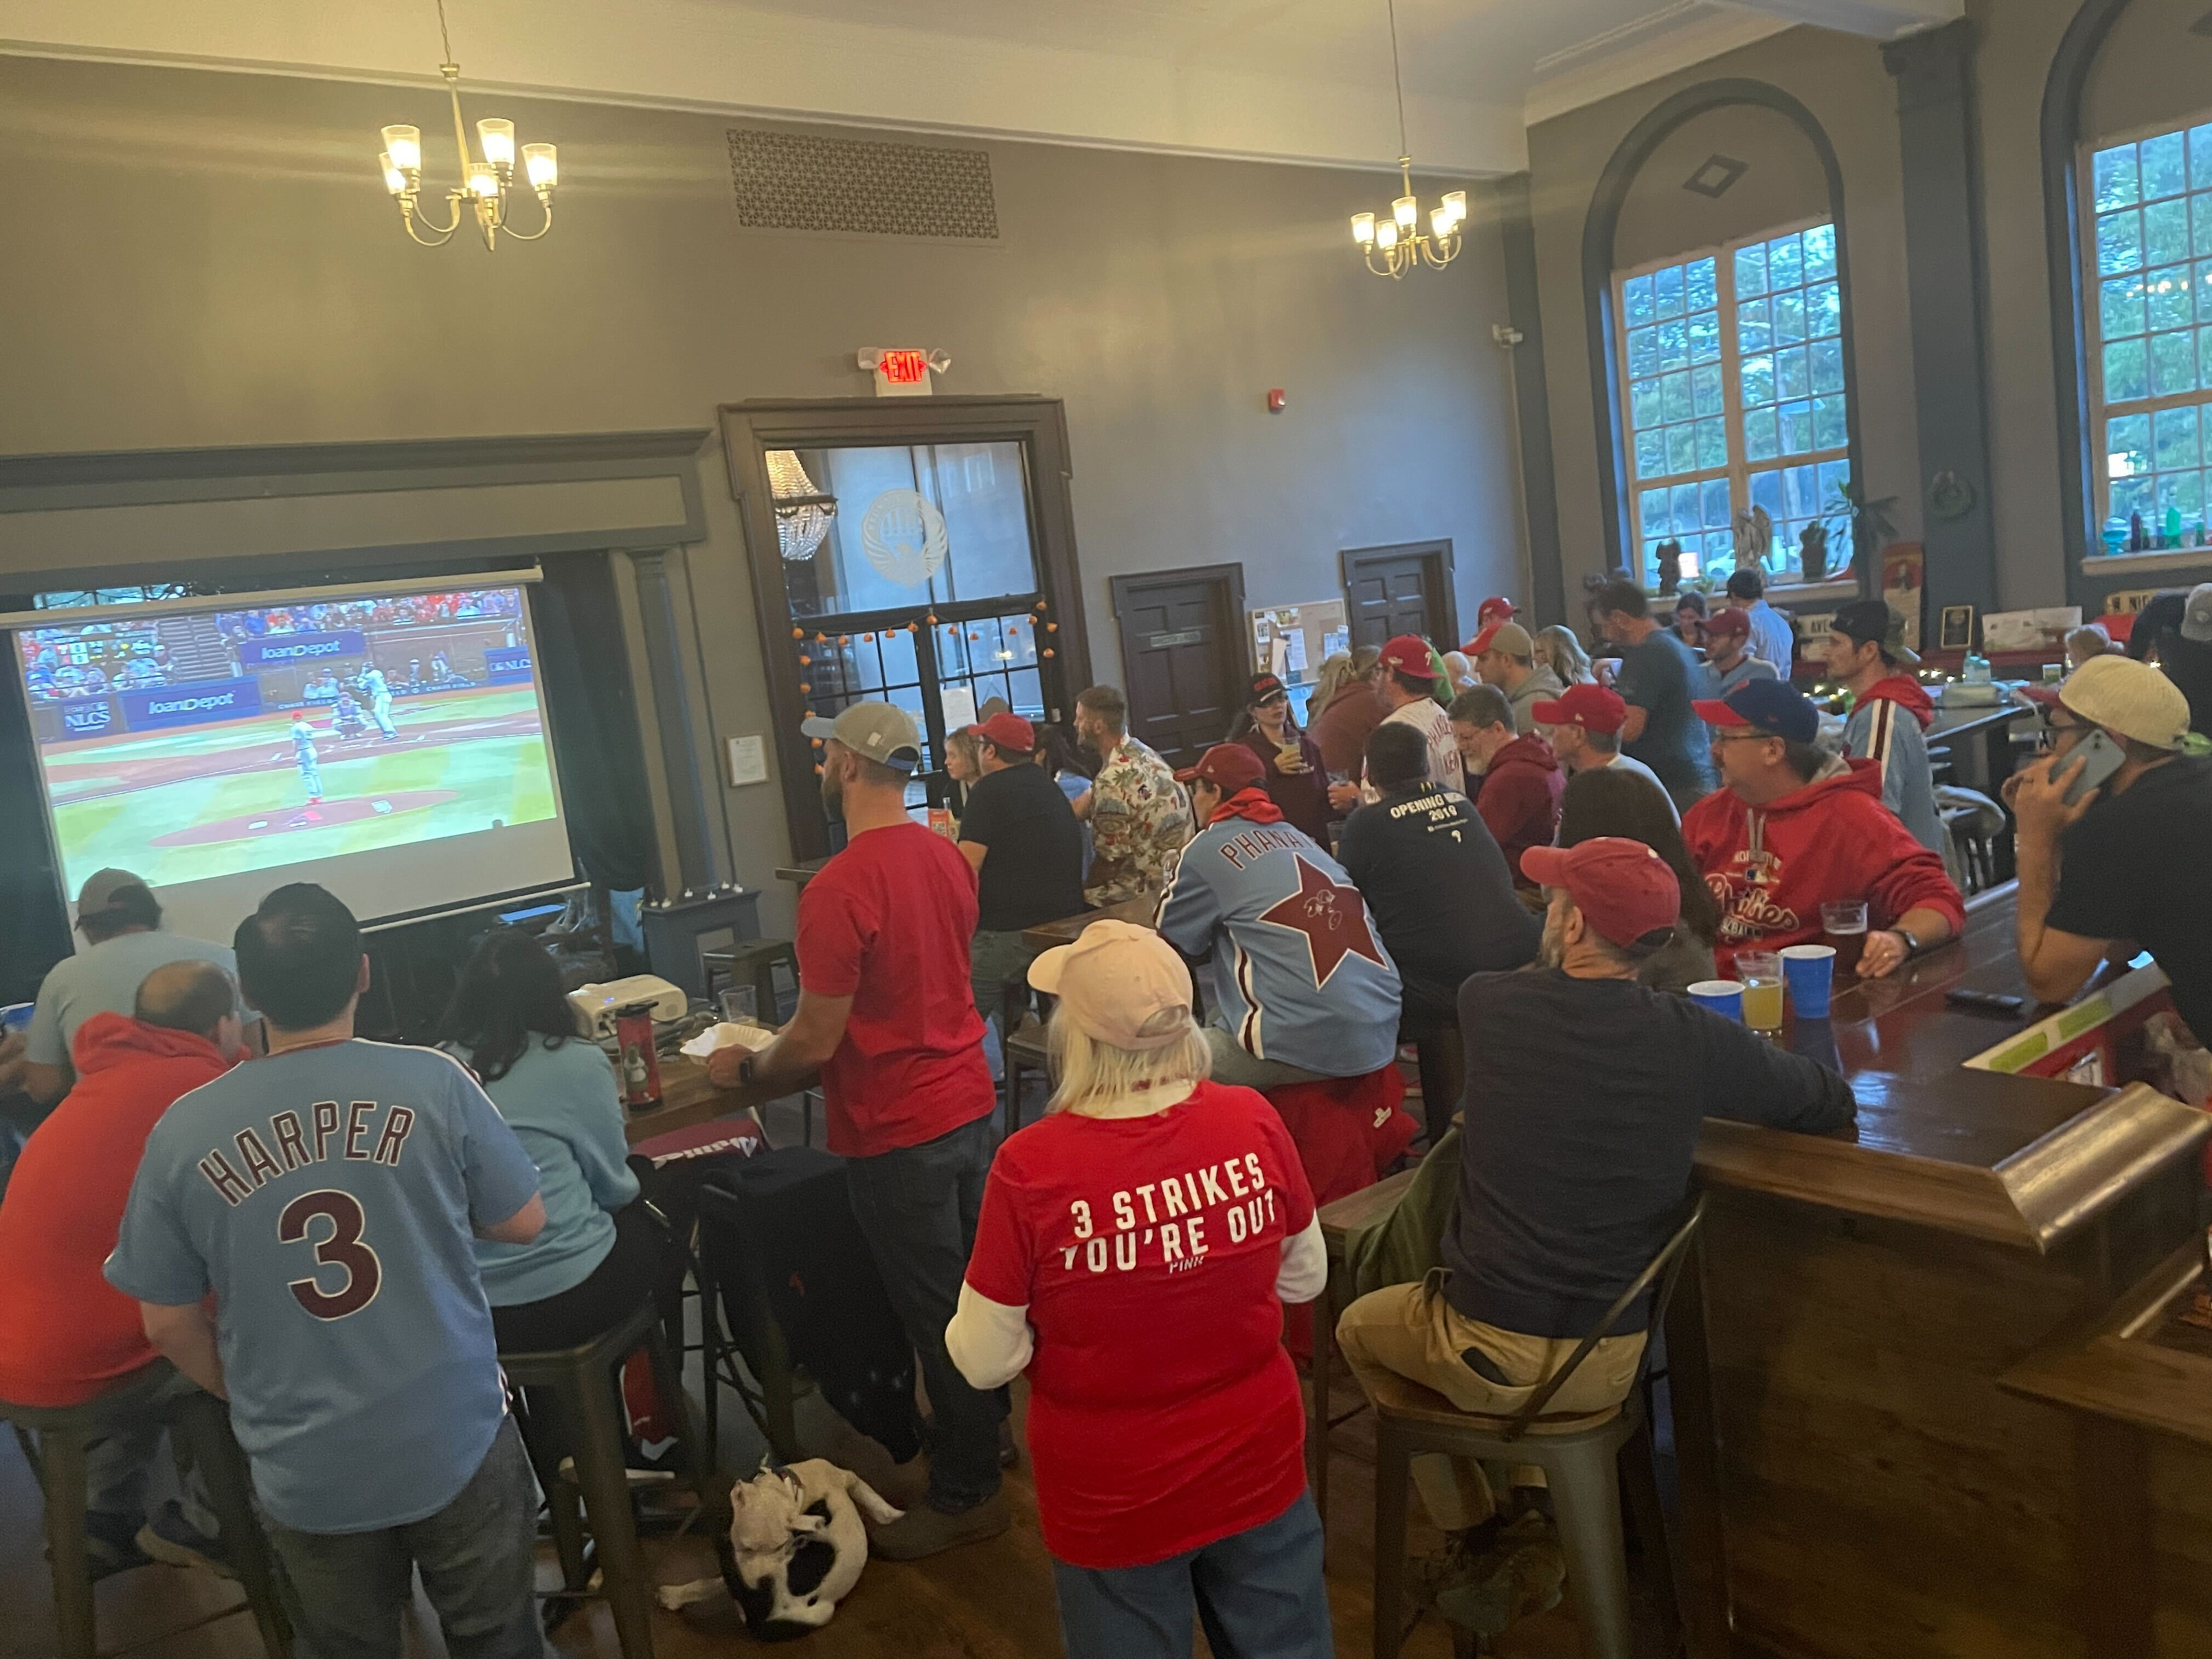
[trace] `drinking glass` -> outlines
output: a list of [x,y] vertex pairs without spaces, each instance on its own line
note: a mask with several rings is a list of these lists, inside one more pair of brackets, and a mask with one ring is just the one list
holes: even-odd
[[757,988],[750,983],[727,987],[720,992],[718,999],[721,1018],[727,1024],[751,1025],[757,1024]]
[[1745,1024],[1755,1031],[1768,1032],[1778,1031],[1784,1022],[1784,986],[1781,959],[1778,952],[1760,951],[1739,951],[1735,957],[1735,976],[1743,986],[1743,1012]]
[[1856,975],[1869,931],[1868,903],[1863,898],[1823,902],[1820,913],[1827,943],[1838,951],[1834,970],[1837,975]]

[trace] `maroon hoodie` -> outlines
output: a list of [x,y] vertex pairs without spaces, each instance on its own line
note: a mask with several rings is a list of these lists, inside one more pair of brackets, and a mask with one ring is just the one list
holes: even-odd
[[1504,852],[1509,868],[1520,881],[1520,856],[1528,847],[1552,844],[1559,826],[1565,776],[1547,740],[1532,732],[1516,738],[1492,757],[1474,802],[1478,812]]

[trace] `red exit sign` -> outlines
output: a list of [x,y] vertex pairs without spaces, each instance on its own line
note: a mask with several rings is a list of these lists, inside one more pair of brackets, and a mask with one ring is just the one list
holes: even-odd
[[901,386],[926,384],[929,376],[928,354],[922,349],[884,349],[878,360],[878,371],[887,382]]

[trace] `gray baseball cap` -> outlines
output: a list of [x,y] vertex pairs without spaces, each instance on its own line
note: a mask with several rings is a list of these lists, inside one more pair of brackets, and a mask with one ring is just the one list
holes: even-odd
[[2212,642],[2212,583],[2203,583],[2194,587],[2188,595],[2179,631],[2184,638],[2198,642]]
[[912,716],[902,708],[882,702],[870,701],[850,704],[832,719],[813,715],[802,721],[801,732],[811,739],[835,739],[863,757],[909,775],[920,765],[921,738]]

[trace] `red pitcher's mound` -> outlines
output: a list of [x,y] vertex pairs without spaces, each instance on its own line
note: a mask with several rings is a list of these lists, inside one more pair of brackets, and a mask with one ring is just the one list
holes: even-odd
[[457,790],[401,791],[368,797],[325,801],[318,806],[292,805],[263,813],[242,815],[191,827],[153,838],[152,846],[166,848],[214,844],[317,829],[347,826],[374,818],[393,817],[439,805],[459,798]]

